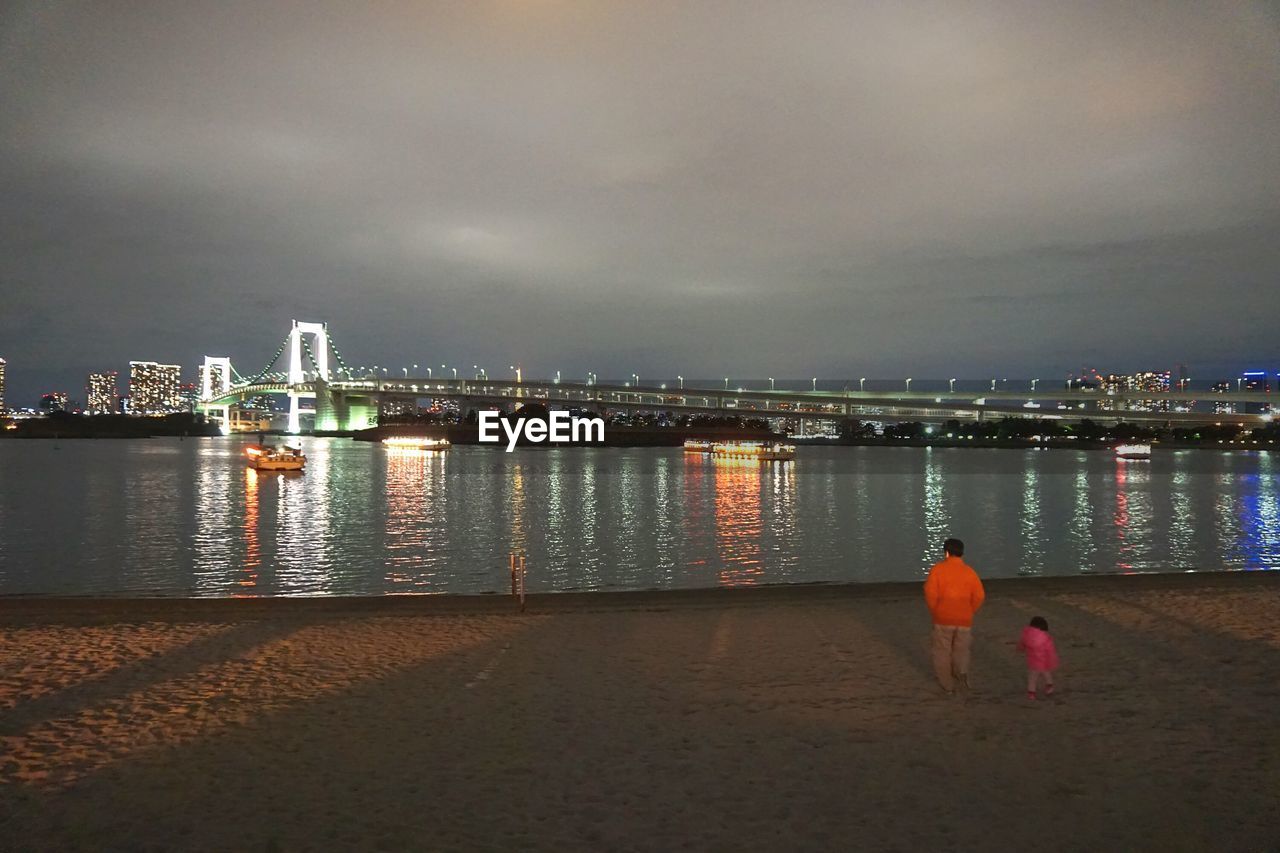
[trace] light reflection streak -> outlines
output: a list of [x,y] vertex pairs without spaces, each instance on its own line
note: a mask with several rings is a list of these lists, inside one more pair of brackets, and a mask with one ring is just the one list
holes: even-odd
[[436,481],[442,474],[449,452],[407,448],[385,448],[386,481],[385,494],[386,500],[384,579],[390,592],[418,592],[435,591],[436,580],[435,573],[429,569],[431,518],[436,512]]
[[242,574],[237,584],[242,588],[235,596],[239,597],[255,597],[258,583],[258,573],[261,562],[261,547],[259,539],[259,475],[256,469],[245,465],[245,501],[243,531],[245,553],[242,568]]
[[234,467],[227,461],[225,448],[202,441],[196,457],[195,492],[194,576],[197,595],[217,595],[225,592],[232,569],[235,525],[232,519],[235,502],[232,495]]
[[925,574],[936,560],[941,544],[951,533],[951,519],[947,504],[945,490],[945,480],[938,454],[932,447],[926,447],[925,451],[923,513],[925,540],[922,552],[921,572]]
[[1029,458],[1024,462],[1022,495],[1020,515],[1020,537],[1022,558],[1017,572],[1022,575],[1043,573],[1045,553],[1044,548],[1044,521],[1041,509],[1041,487],[1038,466],[1039,453],[1033,459]]
[[665,587],[670,586],[677,565],[676,554],[679,529],[677,520],[680,511],[677,505],[678,493],[673,486],[671,468],[673,461],[669,455],[664,455],[656,459],[656,470],[654,476],[654,535],[656,555],[656,569],[659,574],[658,585]]
[[1092,492],[1087,471],[1079,470],[1075,476],[1073,511],[1070,524],[1070,534],[1076,554],[1077,564],[1081,572],[1092,572],[1095,568],[1095,558],[1097,547],[1094,536],[1093,517],[1093,509],[1091,499]]
[[509,489],[507,504],[508,508],[507,517],[509,522],[508,539],[510,551],[518,555],[527,554],[527,539],[526,504],[524,466],[521,462],[516,461],[512,463],[508,479]]
[[790,581],[801,566],[800,550],[796,527],[796,477],[795,466],[791,463],[776,462],[767,465],[762,472],[769,482],[769,525],[765,533],[770,543],[770,559],[777,565],[777,577],[772,579],[776,582]]
[[761,462],[757,460],[714,457],[715,483],[715,510],[717,549],[721,567],[719,574],[720,583],[725,586],[740,586],[759,584],[764,575],[760,540],[762,529],[761,504]]
[[275,472],[269,477],[264,475],[259,481],[274,485],[277,490],[277,529],[275,559],[280,590],[289,594],[322,595],[335,593],[329,556],[330,519],[331,513],[330,452],[327,440],[311,440],[304,450],[308,460],[306,472]]
[[581,475],[581,500],[579,505],[580,533],[580,549],[584,584],[594,588],[600,584],[601,571],[601,545],[599,539],[599,524],[598,509],[599,493],[596,481],[596,463],[600,450],[590,449],[586,454]]
[[1183,452],[1174,455],[1175,470],[1172,475],[1170,483],[1170,518],[1169,557],[1185,567],[1194,568],[1188,564],[1188,558],[1193,552],[1194,530],[1194,510],[1188,489],[1190,477],[1185,467],[1186,460]]

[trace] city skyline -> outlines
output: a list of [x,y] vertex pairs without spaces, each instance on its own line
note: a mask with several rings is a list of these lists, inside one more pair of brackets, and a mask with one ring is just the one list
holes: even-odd
[[[917,389],[960,383],[960,387],[999,383],[990,390],[1016,390],[1034,382],[1048,388],[1059,382],[1068,390],[1077,382],[1091,381],[1105,391],[1110,387],[1116,390],[1144,387],[1139,382],[1153,382],[1149,390],[1178,389],[1184,381],[1188,389],[1214,393],[1219,391],[1280,388],[1280,370],[1242,370],[1230,373],[1172,379],[1175,370],[1142,369],[1127,373],[1084,368],[1059,376],[1023,376],[1006,373],[993,378],[973,376],[951,377],[934,376],[814,377],[776,377],[754,376],[723,377],[725,382],[757,389],[776,385],[780,389],[803,391],[811,382],[828,390],[833,383],[858,383],[864,387],[885,390],[887,385],[915,381]],[[132,381],[122,390],[116,386],[120,371],[109,369],[85,371],[81,383],[67,385],[83,392],[83,398],[60,387],[45,387],[16,402],[10,389],[8,410],[36,410],[41,399],[55,393],[66,397],[72,409],[89,414],[102,414],[131,405]],[[126,413],[155,414],[189,409],[203,386],[204,365],[168,364],[130,358],[127,363],[131,375],[141,365],[164,368],[174,390],[166,393],[168,402],[158,410]],[[517,366],[503,370],[441,364],[443,378],[453,375],[448,371],[455,369],[462,378],[511,374]],[[398,375],[409,375],[410,364],[396,366],[350,365],[362,375],[379,375],[394,379]],[[648,377],[655,383],[675,383],[687,380],[706,388],[720,387],[716,378],[675,375]],[[571,381],[575,378],[560,370],[536,372],[522,370],[528,381],[556,382],[562,376]],[[590,370],[581,373],[588,380],[627,384],[636,374],[608,378]],[[0,357],[0,411],[4,411],[9,365]],[[436,368],[433,360],[425,359],[422,364],[414,363],[414,376],[428,375]],[[110,396],[115,403],[108,411],[100,403]],[[274,365],[283,373],[283,359],[278,357]],[[213,377],[220,376],[220,367],[213,367]],[[1187,365],[1179,364],[1173,368],[1185,371]]]
[[1273,7],[1258,2],[1041,11],[1003,4],[876,9],[627,6],[622,4],[328,10],[301,17],[284,7],[138,5],[114,10],[15,3],[2,12],[3,124],[0,349],[11,365],[11,399],[82,385],[84,374],[137,355],[192,366],[209,350],[260,363],[281,321],[294,316],[334,317],[354,358],[397,364],[451,356],[461,365],[522,363],[570,372],[784,376],[993,375],[1063,376],[1090,364],[1122,372],[1190,365],[1193,376],[1227,377],[1278,359],[1264,296],[1280,277],[1280,152],[1265,143],[1280,131],[1280,27]]

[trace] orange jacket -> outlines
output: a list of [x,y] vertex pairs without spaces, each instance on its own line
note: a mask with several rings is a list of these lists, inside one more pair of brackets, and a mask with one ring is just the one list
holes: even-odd
[[985,597],[983,586],[976,572],[958,557],[949,556],[933,566],[924,585],[925,598],[935,625],[971,627],[974,614],[983,604]]

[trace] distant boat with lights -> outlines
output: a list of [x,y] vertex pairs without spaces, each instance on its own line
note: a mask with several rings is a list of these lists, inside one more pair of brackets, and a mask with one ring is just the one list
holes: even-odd
[[382,445],[388,449],[397,450],[442,451],[449,449],[452,445],[449,440],[441,438],[398,436],[382,438]]
[[1117,457],[1122,459],[1131,460],[1150,460],[1152,450],[1150,444],[1122,444],[1116,446],[1115,451]]
[[726,441],[718,442],[690,439],[685,442],[684,447],[685,451],[706,453],[714,457],[766,461],[792,461],[795,457],[795,446],[777,442],[763,441]]
[[245,450],[248,465],[256,470],[273,471],[301,471],[305,466],[306,458],[299,448],[287,446],[272,447],[261,445],[249,445]]

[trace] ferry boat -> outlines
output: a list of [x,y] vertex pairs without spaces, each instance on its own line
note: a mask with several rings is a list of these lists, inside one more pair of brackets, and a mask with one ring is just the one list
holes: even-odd
[[382,439],[383,446],[389,449],[400,450],[442,451],[451,448],[451,442],[446,439],[439,438],[395,436]]
[[708,440],[698,439],[686,439],[684,443],[684,451],[691,452],[710,453],[712,450],[712,442]]
[[1151,457],[1151,444],[1122,444],[1115,447],[1115,453],[1118,458],[1129,460],[1149,460]]
[[260,445],[248,445],[245,450],[248,466],[258,470],[273,471],[301,471],[304,467],[306,458],[299,448],[287,446],[272,447]]
[[752,459],[760,461],[793,461],[795,456],[795,446],[782,444],[777,442],[756,441],[713,442],[710,453],[715,457],[741,459]]

